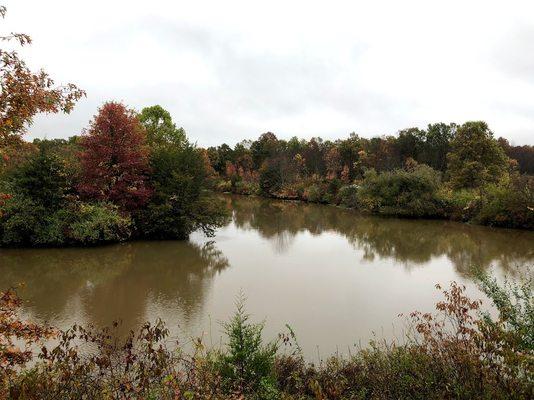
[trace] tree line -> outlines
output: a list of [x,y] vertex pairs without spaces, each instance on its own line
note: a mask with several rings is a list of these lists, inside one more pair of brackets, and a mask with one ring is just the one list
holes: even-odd
[[272,197],[338,204],[374,213],[410,217],[433,217],[475,222],[489,225],[530,229],[534,229],[534,146],[513,146],[504,138],[497,139],[484,121],[470,121],[463,124],[431,123],[426,129],[412,128],[402,130],[396,135],[366,138],[353,133],[347,138],[333,141],[316,138],[305,140],[294,137],[289,140],[278,139],[273,132],[264,133],[255,141],[244,140],[231,148],[226,144],[206,149],[210,164],[219,176],[218,190],[246,194],[259,194]]

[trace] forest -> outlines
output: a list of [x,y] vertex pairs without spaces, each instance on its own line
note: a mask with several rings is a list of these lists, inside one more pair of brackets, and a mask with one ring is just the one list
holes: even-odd
[[512,146],[503,138],[495,139],[485,122],[477,121],[460,124],[430,124],[427,129],[414,128],[402,130],[395,136],[364,138],[352,133],[346,140],[326,141],[319,138],[281,140],[270,132],[261,135],[257,140],[240,142],[232,148],[225,144],[204,149],[190,143],[183,128],[178,128],[167,111],[160,106],[151,106],[137,112],[118,102],[108,102],[101,107],[83,134],[66,139],[36,139],[30,143],[15,135],[7,135],[10,144],[3,146],[3,166],[1,178],[0,243],[5,246],[54,246],[122,241],[132,238],[185,239],[193,230],[202,229],[209,235],[226,220],[224,208],[210,195],[215,191],[339,205],[366,213],[411,218],[442,218],[499,227],[534,229],[534,179],[533,174],[534,146]]

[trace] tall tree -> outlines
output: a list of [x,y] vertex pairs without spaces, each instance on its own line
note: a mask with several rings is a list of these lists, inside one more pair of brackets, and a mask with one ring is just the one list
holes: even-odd
[[250,148],[255,168],[258,169],[262,166],[263,162],[267,159],[275,156],[278,149],[278,140],[275,134],[271,132],[266,132],[261,135],[257,140],[253,142]]
[[103,105],[94,118],[88,131],[84,132],[80,142],[82,148],[81,159],[82,172],[81,181],[78,188],[81,195],[89,199],[110,201],[127,211],[135,210],[147,202],[152,192],[147,183],[147,177],[149,170],[148,148],[146,144],[146,133],[134,111],[126,108],[122,103],[108,102]]
[[455,135],[457,126],[453,123],[449,124],[441,123],[436,123],[434,124],[429,124],[425,134],[425,141],[422,152],[417,160],[418,161],[426,164],[439,171],[445,172],[447,165],[447,154],[450,149],[450,144]]
[[309,173],[312,174],[324,175],[326,171],[326,167],[324,159],[324,155],[326,151],[323,140],[319,137],[315,138],[314,136],[307,144],[303,151],[302,155],[306,162],[306,167]]
[[167,111],[158,106],[142,109],[141,116],[162,114],[165,118],[164,123],[152,124],[154,119],[141,118],[145,123],[150,123],[151,136],[159,140],[149,140],[150,152],[150,172],[149,181],[154,190],[153,195],[148,203],[136,216],[138,229],[144,237],[160,239],[186,239],[192,231],[198,228],[202,229],[206,234],[211,235],[215,227],[219,226],[224,218],[224,214],[216,202],[205,198],[203,191],[205,183],[211,167],[207,153],[202,152],[189,143],[183,130],[172,133],[175,125]]
[[425,135],[426,132],[418,128],[409,128],[400,131],[397,140],[397,145],[400,157],[403,162],[410,158],[417,160],[419,160],[419,157],[423,150]]
[[448,174],[452,185],[456,188],[473,188],[478,187],[486,183],[495,182],[507,171],[508,159],[502,148],[494,138],[492,133],[486,123],[482,121],[471,121],[465,123],[458,128],[455,136],[451,143],[451,151],[447,154],[448,164]]
[[175,123],[173,123],[170,113],[159,105],[149,107],[145,107],[139,115],[139,119],[145,128],[147,135],[147,142],[151,147],[164,146],[170,143],[173,143],[179,146],[184,145],[187,139],[183,128],[177,128]]

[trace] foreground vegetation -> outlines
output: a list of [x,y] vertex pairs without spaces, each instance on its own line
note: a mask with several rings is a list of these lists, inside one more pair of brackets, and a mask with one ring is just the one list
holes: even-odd
[[442,218],[501,227],[534,229],[534,146],[511,146],[503,137],[496,140],[485,122],[473,121],[461,125],[440,123],[431,125],[426,129],[413,128],[400,131],[397,136],[377,137],[368,140],[353,133],[348,139],[331,142],[316,138],[307,141],[294,138],[288,141],[280,140],[272,133],[262,134],[257,141],[244,141],[231,148],[226,145],[208,148],[207,152],[211,163],[218,175],[215,185],[218,190],[240,194],[254,194],[283,199],[296,199],[311,202],[340,205],[371,213],[416,218]]
[[[481,310],[481,302],[467,297],[462,286],[453,282],[448,290],[443,290],[444,300],[437,303],[435,314],[410,313],[407,317],[410,328],[402,342],[375,342],[347,357],[333,356],[317,364],[306,362],[291,328],[276,341],[266,343],[262,336],[263,324],[252,323],[245,311],[242,299],[238,302],[236,315],[222,326],[226,335],[226,344],[219,348],[206,348],[199,338],[192,354],[187,354],[168,340],[168,332],[162,322],[146,324],[138,331],[120,340],[109,327],[102,330],[77,326],[63,332],[21,320],[18,313],[21,302],[12,289],[4,292],[0,298],[0,398],[21,399],[67,398],[72,399],[121,399],[125,398],[202,399],[254,398],[259,399],[457,399],[529,399],[534,393],[534,300],[531,281],[500,286],[492,278],[482,275],[479,279],[479,286],[489,297],[498,311],[496,320]],[[40,342],[56,337],[56,344],[45,346],[36,351]]]

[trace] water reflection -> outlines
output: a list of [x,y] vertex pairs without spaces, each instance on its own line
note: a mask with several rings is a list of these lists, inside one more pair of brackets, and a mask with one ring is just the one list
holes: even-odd
[[254,230],[273,243],[273,249],[280,253],[288,252],[296,235],[303,232],[319,235],[326,232],[333,232],[346,238],[353,247],[363,251],[362,261],[372,262],[377,258],[389,258],[410,268],[427,263],[433,258],[445,256],[452,262],[459,273],[466,275],[472,274],[474,265],[485,269],[493,264],[512,274],[531,265],[534,259],[534,232],[515,230],[495,229],[446,221],[426,220],[411,220],[359,215],[355,212],[334,207],[283,201],[275,201],[258,198],[243,199],[238,197],[227,197],[228,206],[234,211],[233,216],[234,224],[241,229]]
[[247,309],[259,319],[267,318],[266,334],[274,338],[287,322],[295,329],[305,353],[313,359],[319,345],[325,355],[358,342],[366,343],[372,332],[386,332],[397,320],[397,314],[417,309],[430,312],[438,298],[433,284],[456,280],[467,285],[471,295],[480,295],[470,279],[474,266],[496,269],[498,273],[514,274],[519,269],[531,268],[534,262],[534,232],[493,229],[443,221],[406,220],[369,217],[335,207],[269,200],[251,197],[223,196],[233,215],[232,221],[218,231],[213,243],[196,233],[189,242],[137,242],[103,247],[79,249],[0,249],[0,287],[4,288],[22,282],[26,285],[21,295],[28,301],[25,310],[28,316],[64,328],[76,323],[110,324],[113,320],[122,319],[122,332],[137,327],[143,321],[161,318],[167,322],[173,334],[190,337],[209,332],[214,343],[218,343],[221,333],[215,321],[227,319],[233,312],[235,296],[242,290],[248,298]]
[[0,251],[0,286],[7,287],[23,283],[22,295],[28,301],[31,312],[37,319],[61,323],[74,303],[79,303],[78,318],[83,318],[83,323],[93,323],[100,326],[108,325],[115,320],[121,319],[123,323],[122,329],[129,330],[149,317],[146,312],[150,299],[157,299],[157,303],[172,312],[181,314],[181,322],[186,322],[201,312],[210,280],[228,266],[228,262],[211,241],[201,246],[192,242],[138,242],[94,248],[42,249],[9,249]]

